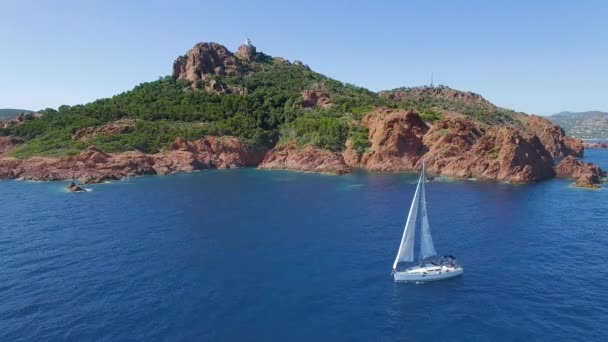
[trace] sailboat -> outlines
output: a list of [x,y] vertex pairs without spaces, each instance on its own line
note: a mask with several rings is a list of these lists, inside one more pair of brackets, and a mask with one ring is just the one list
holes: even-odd
[[[438,259],[431,235],[427,211],[425,189],[425,164],[424,160],[422,170],[410,209],[397,255],[393,265],[393,274],[395,282],[424,282],[440,280],[456,277],[463,274],[464,270],[462,266],[458,264],[453,256],[449,255]],[[414,252],[416,223],[419,210],[420,212],[421,230],[419,260],[419,265],[400,270],[398,267],[405,263],[414,262]]]

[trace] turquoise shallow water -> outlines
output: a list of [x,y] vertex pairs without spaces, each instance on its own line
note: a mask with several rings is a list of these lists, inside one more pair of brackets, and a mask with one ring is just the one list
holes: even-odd
[[[308,340],[562,340],[601,341],[608,330],[608,264],[604,263],[608,241],[608,189],[593,191],[573,188],[568,180],[554,180],[523,186],[485,182],[445,181],[428,184],[427,193],[433,235],[438,252],[455,254],[466,267],[464,277],[430,284],[393,284],[390,271],[416,181],[416,175],[363,173],[340,177],[277,171],[243,169],[157,177],[142,177],[120,182],[90,186],[92,193],[71,194],[64,191],[65,183],[0,182],[0,340],[21,341],[44,340]],[[588,151],[588,158],[608,169],[608,150]]]

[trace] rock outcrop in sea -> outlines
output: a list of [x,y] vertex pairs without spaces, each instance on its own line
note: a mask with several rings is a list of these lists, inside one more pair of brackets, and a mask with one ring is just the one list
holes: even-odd
[[607,176],[606,172],[599,167],[591,163],[585,163],[574,157],[570,156],[562,159],[555,169],[557,176],[563,178],[571,178],[576,179],[575,185],[579,187],[591,188],[595,189],[600,187],[601,179]]
[[68,191],[73,192],[86,192],[88,191],[84,188],[78,185],[74,182],[71,182],[67,187]]
[[608,148],[608,142],[600,142],[584,141],[583,144],[584,148],[589,149],[604,149]]

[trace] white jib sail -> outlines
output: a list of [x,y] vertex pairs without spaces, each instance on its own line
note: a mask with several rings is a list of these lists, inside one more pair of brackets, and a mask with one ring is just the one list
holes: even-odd
[[409,262],[414,261],[414,246],[415,230],[419,200],[421,184],[424,181],[421,174],[412,202],[408,216],[398,252],[393,265],[393,270],[396,270],[398,263],[402,261]]
[[[420,198],[421,206],[420,210],[421,212],[421,234],[420,249],[421,259],[425,259],[436,255],[437,254],[435,250],[431,234],[430,229],[428,218],[425,194],[425,182],[424,178],[423,178]],[[423,163],[422,177],[426,177],[425,176],[425,166]]]

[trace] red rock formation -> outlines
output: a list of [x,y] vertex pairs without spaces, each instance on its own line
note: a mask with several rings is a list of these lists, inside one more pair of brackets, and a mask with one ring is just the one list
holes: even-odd
[[113,155],[106,154],[94,147],[92,147],[73,157],[49,158],[35,157],[23,160],[12,158],[0,158],[0,178],[20,178],[28,180],[37,180],[50,181],[72,179],[79,179],[86,183],[96,183],[111,179],[120,179],[131,176],[154,173],[152,167],[153,159],[143,154],[133,153],[128,153]]
[[242,144],[236,137],[208,137],[191,142],[179,137],[171,146],[169,150],[155,156],[154,170],[161,175],[181,171],[193,171],[211,168],[235,168],[258,165],[264,157],[265,151],[258,150],[250,148]]
[[562,128],[554,124],[549,120],[539,116],[533,115],[518,114],[516,117],[522,124],[524,129],[529,132],[538,136],[541,141],[554,158],[559,158],[567,156],[583,157],[584,149],[582,140],[567,136]]
[[454,177],[487,179],[522,183],[536,181],[554,176],[552,157],[536,136],[508,127],[491,128],[486,131],[468,117],[449,118],[435,123],[430,130],[417,113],[390,109],[382,109],[366,116],[362,122],[368,127],[372,150],[360,157],[348,142],[343,155],[344,160],[352,167],[360,167],[374,171],[411,171],[421,169],[421,159],[426,159],[430,172]]
[[239,47],[237,52],[238,53],[234,54],[242,60],[247,61],[252,61],[254,58],[256,54],[256,50],[255,46],[248,44],[244,44]]
[[471,172],[461,164],[466,164],[466,160],[471,157],[466,155],[471,150],[476,142],[485,134],[476,123],[467,117],[446,119],[438,122],[428,131],[423,140],[428,152],[425,158],[428,162],[429,171],[440,174],[443,169],[447,175],[463,178],[471,178]]
[[304,90],[302,93],[303,98],[302,107],[307,108],[313,107],[330,108],[334,106],[332,102],[328,93],[324,91],[308,90]]
[[[381,92],[379,95],[395,101],[400,101],[408,104],[422,103],[426,104],[435,102],[438,106],[431,108],[447,117],[457,117],[468,116],[466,108],[473,109],[478,113],[487,113],[490,118],[494,117],[494,122],[503,126],[508,126],[525,131],[537,136],[554,158],[559,158],[569,155],[582,157],[584,149],[581,140],[567,136],[560,127],[553,124],[547,119],[537,116],[511,112],[498,107],[488,101],[480,95],[470,92],[465,92],[441,86],[439,87],[422,87]],[[501,113],[504,118],[500,119],[497,113]]]
[[374,171],[409,171],[414,170],[416,164],[425,151],[423,146],[422,137],[430,129],[422,120],[418,114],[414,112],[386,109],[380,109],[364,117],[363,122],[369,131],[369,139],[372,145],[371,151],[366,153],[362,156],[358,165],[352,165],[362,167]]
[[554,168],[558,177],[567,178],[572,178],[576,179],[575,186],[590,188],[599,188],[599,184],[601,183],[601,178],[606,177],[606,172],[599,167],[591,163],[585,163],[574,157],[568,156],[560,161],[560,163]]
[[15,137],[0,137],[0,155],[10,151],[11,150],[16,146],[24,142],[23,139]]
[[424,136],[424,142],[429,151],[424,157],[428,164],[429,172],[463,178],[477,178],[522,183],[536,181],[554,176],[552,158],[537,137],[508,127],[500,127],[492,128],[484,132],[478,125],[468,118],[454,118],[440,121]]
[[79,179],[85,183],[97,183],[109,180],[115,180],[138,175],[149,174],[167,174],[182,171],[193,171],[211,168],[227,168],[257,165],[264,158],[264,151],[250,149],[232,137],[208,137],[191,142],[181,139],[176,139],[170,150],[154,155],[147,155],[140,152],[129,152],[113,154],[108,154],[93,146],[73,157],[53,158],[47,158],[35,157],[23,160],[9,157],[0,158],[0,178],[52,181],[56,180]]
[[196,45],[184,56],[179,57],[174,63],[173,70],[173,78],[178,79],[191,81],[195,83],[202,79],[204,75],[225,75],[232,76],[240,74],[242,70],[240,63],[235,57],[227,48],[220,44],[214,43],[200,43]]
[[345,149],[342,153],[342,156],[346,164],[350,167],[361,167],[361,161],[363,154],[358,151],[353,147],[351,138],[350,140],[349,138],[345,143]]
[[315,147],[310,146],[302,148],[298,148],[294,142],[274,148],[269,151],[262,162],[259,166],[260,169],[284,169],[300,171],[326,173],[342,175],[350,172],[350,168],[344,161],[343,157],[338,153],[333,152]]

